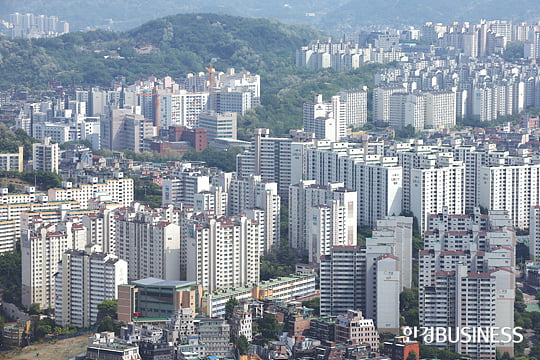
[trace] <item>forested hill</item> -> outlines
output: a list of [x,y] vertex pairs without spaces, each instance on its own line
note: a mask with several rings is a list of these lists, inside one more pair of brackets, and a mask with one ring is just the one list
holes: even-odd
[[289,129],[302,127],[302,103],[313,100],[315,94],[322,94],[327,98],[344,89],[357,88],[364,85],[371,86],[374,74],[381,65],[372,64],[353,71],[339,73],[332,69],[316,70],[295,67],[295,53],[298,48],[313,39],[320,39],[324,36],[311,28],[286,25],[273,20],[245,18],[212,14],[184,14],[154,20],[130,31],[122,33],[99,31],[69,33],[58,38],[30,40],[0,38],[0,89],[19,85],[37,89],[46,88],[48,80],[59,80],[64,85],[99,85],[108,86],[116,76],[125,76],[128,82],[154,75],[158,77],[169,75],[176,79],[183,77],[188,73],[202,71],[211,62],[220,72],[232,66],[238,70],[244,69],[261,75],[261,106],[239,118],[238,135],[241,139],[250,139],[254,127],[266,127],[271,129],[273,135],[284,135]]
[[57,38],[32,40],[0,38],[0,88],[21,85],[34,88],[45,87],[48,80],[58,80],[66,84],[108,85],[115,76],[124,76],[130,81],[151,75],[181,77],[190,72],[202,71],[212,61],[219,71],[231,66],[262,74],[294,66],[295,49],[321,34],[307,27],[286,25],[273,20],[246,18],[213,14],[182,14],[154,20],[127,32],[121,33],[98,31],[70,33]]

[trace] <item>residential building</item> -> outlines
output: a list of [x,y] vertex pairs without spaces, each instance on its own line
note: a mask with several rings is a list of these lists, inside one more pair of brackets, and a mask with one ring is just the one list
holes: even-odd
[[101,119],[101,148],[106,149],[120,151],[125,151],[142,152],[144,149],[144,139],[154,137],[155,133],[153,124],[142,115],[133,113],[131,109],[114,109]]
[[307,148],[313,141],[313,134],[300,131],[290,131],[290,138],[279,138],[269,137],[269,129],[254,129],[254,139],[250,148],[237,156],[237,176],[240,178],[247,178],[251,175],[259,175],[263,181],[277,182],[278,186],[278,193],[281,197],[282,201],[287,202],[289,185],[296,183],[302,179],[302,175],[306,170],[306,160],[304,156]]
[[109,201],[117,202],[126,206],[131,204],[134,200],[133,179],[129,178],[123,178],[123,173],[116,172],[113,179],[107,179],[102,182],[96,177],[90,177],[87,183],[82,184],[78,187],[73,187],[73,183],[67,181],[62,183],[62,188],[53,188],[48,190],[48,195],[49,201],[75,201],[80,203],[80,208],[84,209],[88,208],[90,199],[96,199],[101,196],[108,197]]
[[396,157],[387,157],[379,155],[366,155],[363,148],[358,148],[349,143],[332,143],[328,141],[316,141],[315,147],[308,148],[305,154],[307,164],[303,179],[315,180],[320,185],[337,182],[343,183],[344,187],[354,191],[358,194],[357,205],[358,225],[375,226],[377,220],[389,216],[401,214],[402,205],[402,169]]
[[96,323],[98,312],[98,305],[105,300],[114,300],[118,298],[118,285],[127,283],[127,263],[115,256],[102,253],[95,253],[89,254],[83,251],[69,250],[63,254],[54,280],[55,288],[55,321],[62,326],[74,325],[80,328],[87,328],[92,326]]
[[237,113],[233,112],[220,112],[208,111],[200,114],[198,122],[198,127],[206,130],[209,142],[211,142],[217,138],[222,138],[237,139]]
[[369,344],[372,351],[378,351],[379,347],[379,334],[372,319],[365,319],[363,316],[361,311],[348,310],[346,314],[337,316],[335,320],[336,324],[335,334],[336,342],[356,345],[357,344]]
[[114,211],[115,232],[114,237],[116,255],[128,263],[128,279],[133,280],[150,277],[159,278],[166,280],[180,280],[180,226],[162,219],[160,215],[154,210],[136,203],[128,208],[120,208]]
[[[257,220],[260,225],[262,233],[262,239],[260,253],[264,254],[280,244],[280,213],[281,199],[278,193],[277,183],[273,182],[263,182],[260,176],[253,175],[245,179],[233,178],[230,182],[228,193],[228,201],[229,207],[228,214],[232,216],[246,213],[248,218]],[[257,210],[262,211],[262,216],[257,216]]]
[[230,322],[231,326],[231,332],[234,338],[237,339],[242,335],[246,338],[248,342],[252,342],[252,313],[249,311],[245,311],[239,308],[234,310],[233,313],[232,318]]
[[199,340],[205,344],[205,350],[206,354],[221,357],[231,357],[234,349],[233,344],[229,343],[230,335],[230,326],[224,319],[216,318],[204,318],[200,320],[198,328]]
[[17,153],[8,154],[8,153],[4,154],[0,154],[0,171],[12,171],[23,172],[23,150],[24,150],[23,146],[19,146]]
[[22,276],[22,304],[28,309],[32,303],[39,303],[41,308],[55,307],[54,275],[58,270],[58,264],[62,258],[63,253],[69,249],[84,250],[86,243],[86,232],[83,225],[69,222],[54,224],[46,224],[37,219],[21,234]]
[[104,332],[102,333],[97,333],[90,337],[88,346],[86,352],[86,358],[93,360],[107,359],[108,360],[140,360],[142,359],[139,353],[139,349],[137,345],[120,342],[115,339],[114,332]]
[[330,183],[326,185],[317,185],[314,180],[300,182],[290,186],[289,199],[289,212],[290,216],[289,237],[291,247],[302,253],[308,253],[310,263],[318,263],[321,255],[328,255],[332,246],[351,246],[356,244],[357,220],[357,193],[344,187],[343,183]]
[[50,138],[43,138],[42,143],[33,143],[33,160],[32,162],[33,170],[41,170],[53,172],[58,174],[58,165],[60,160],[59,155],[59,151],[58,144],[52,143]]
[[488,167],[481,167],[479,171],[478,187],[479,193],[479,205],[491,210],[506,210],[513,221],[514,226],[521,229],[529,228],[530,208],[540,204],[540,164],[533,163],[527,158],[518,158],[514,164],[501,162]]
[[212,218],[200,213],[182,222],[182,247],[185,252],[182,256],[185,261],[185,279],[194,281],[203,286],[206,291],[213,291],[217,289],[226,289],[244,286],[255,283],[259,281],[260,256],[261,241],[262,242],[260,226],[257,221],[249,219],[243,216]]
[[[419,255],[419,280],[420,326],[435,326],[451,328],[469,326],[486,329],[490,327],[513,327],[515,287],[515,234],[509,214],[504,211],[492,211],[487,215],[482,215],[477,207],[472,215],[451,214],[446,211],[429,217],[428,229],[424,234],[424,248]],[[496,343],[481,341],[474,342],[442,343],[436,345],[452,346],[455,351],[469,356],[474,359],[494,359],[496,350],[513,354],[513,343],[500,339]]]

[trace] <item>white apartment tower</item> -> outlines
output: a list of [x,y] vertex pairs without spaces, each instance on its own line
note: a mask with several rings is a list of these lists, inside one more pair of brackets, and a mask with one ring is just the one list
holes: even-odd
[[373,319],[378,329],[386,332],[399,333],[399,294],[401,290],[400,279],[400,265],[397,258],[386,251],[391,251],[390,247],[380,247],[374,252],[368,248],[357,246],[335,246],[331,248],[330,254],[321,257],[320,274],[321,315],[344,315],[350,310],[358,310],[366,313],[366,317]]
[[425,231],[427,218],[431,214],[435,214],[441,212],[444,208],[448,208],[450,213],[461,214],[465,213],[465,167],[462,162],[455,161],[451,158],[441,158],[425,161],[423,165],[410,171],[410,208],[412,213],[418,220],[420,229]]
[[300,131],[290,131],[290,138],[279,138],[269,137],[269,129],[254,129],[254,138],[252,147],[241,154],[237,155],[237,174],[239,178],[248,178],[251,174],[260,175],[263,181],[274,182],[278,182],[278,193],[283,201],[288,202],[288,186],[301,180],[307,166],[305,157],[304,156],[307,148],[313,141],[313,134]]
[[253,175],[248,178],[244,179],[233,178],[230,184],[229,191],[229,208],[228,215],[233,216],[246,212],[251,209],[260,209],[263,214],[260,223],[263,234],[261,246],[261,254],[268,252],[271,248],[279,245],[280,241],[280,211],[281,201],[278,192],[277,183],[262,181],[261,176]]
[[449,129],[455,126],[456,122],[456,93],[451,91],[426,92],[426,110],[425,125],[430,128],[437,129],[446,128],[444,129]]
[[348,90],[339,92],[338,95],[340,97],[340,101],[345,103],[345,122],[346,126],[360,126],[364,125],[367,121],[367,91],[358,89]]
[[62,258],[63,253],[69,249],[84,250],[86,243],[86,231],[81,224],[74,224],[70,222],[55,224],[46,224],[41,222],[40,219],[36,219],[21,235],[22,273],[22,304],[27,308],[33,303],[39,303],[42,308],[55,307],[54,275],[58,270],[58,264]]
[[128,262],[128,277],[129,281],[151,277],[167,280],[180,280],[180,229],[178,225],[164,220],[156,211],[135,203],[131,208],[120,208],[114,211],[115,221],[115,227],[114,240],[116,248],[116,256]]
[[126,262],[113,255],[101,253],[89,254],[83,251],[69,250],[63,254],[61,262],[58,267],[58,271],[55,276],[55,321],[62,326],[72,325],[83,328],[93,326],[97,320],[98,306],[102,301],[107,300],[117,299],[117,289],[119,285],[128,283]]
[[[430,215],[427,230],[424,234],[424,248],[419,255],[419,282],[420,326],[465,327],[469,326],[486,328],[491,327],[514,327],[515,266],[514,254],[515,244],[515,235],[509,215],[502,211],[492,211],[487,215],[482,214],[477,207],[472,215],[449,214],[447,210],[439,214]],[[495,359],[495,350],[513,354],[513,344],[502,341],[497,344],[490,342],[471,343],[463,341],[456,344],[437,344],[443,346],[452,346],[454,351],[467,355],[474,359]]]
[[373,117],[374,121],[390,122],[390,101],[392,95],[398,93],[406,93],[406,88],[399,86],[387,86],[383,87],[378,87],[373,90]]
[[328,255],[332,246],[351,246],[356,245],[357,224],[357,193],[344,187],[343,183],[330,183],[324,186],[316,184],[313,179],[289,186],[289,239],[291,247],[302,253],[308,254],[310,263],[318,263],[321,255]]
[[387,216],[400,215],[402,207],[402,168],[398,165],[396,157],[386,157],[378,155],[365,155],[362,148],[353,148],[351,143],[332,143],[325,141],[317,141],[316,146],[306,151],[307,166],[304,179],[313,179],[318,184],[325,184],[333,182],[341,182],[347,188],[357,192],[358,197],[357,206],[358,225],[375,226],[377,220]]
[[249,285],[259,281],[261,231],[257,222],[241,216],[237,217],[221,217],[216,219],[200,214],[182,222],[182,241],[186,251],[185,257],[186,261],[186,280],[195,281],[203,286],[206,291],[213,291],[219,289],[227,289]]
[[210,177],[194,164],[190,163],[182,163],[180,167],[173,177],[163,179],[162,192],[162,205],[171,204],[180,208],[187,206],[194,207],[194,194],[201,192],[210,190]]
[[489,167],[481,167],[479,171],[478,187],[479,193],[479,205],[491,210],[506,210],[513,221],[513,225],[518,228],[524,229],[529,227],[530,211],[531,207],[540,204],[540,164],[533,163],[527,158],[519,158],[513,163],[502,163],[499,165],[495,164]]
[[366,263],[365,248],[358,246],[335,246],[331,248],[330,254],[322,256],[320,262],[320,311],[321,315],[338,315],[345,314],[350,310],[364,310],[366,305]]
[[33,170],[43,170],[58,173],[59,155],[59,151],[58,144],[54,143],[51,143],[51,138],[43,138],[43,143],[37,143],[33,144],[33,163],[32,161]]
[[529,230],[529,252],[531,260],[537,261],[540,257],[540,205],[536,205],[531,207],[530,213]]

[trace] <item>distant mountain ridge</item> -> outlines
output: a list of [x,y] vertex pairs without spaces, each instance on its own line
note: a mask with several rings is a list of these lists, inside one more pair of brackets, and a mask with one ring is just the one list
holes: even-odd
[[283,22],[310,25],[320,29],[338,32],[357,29],[361,26],[376,24],[421,24],[427,21],[441,22],[464,21],[476,22],[482,19],[492,19],[511,20],[515,22],[540,20],[540,8],[534,0],[473,0],[437,1],[419,0],[415,1],[399,0],[288,0],[279,1],[271,0],[151,0],[100,0],[84,1],[44,0],[0,0],[0,17],[7,19],[10,12],[31,12],[37,14],[55,15],[70,22],[74,31],[88,27],[109,27],[115,30],[126,30],[153,19],[179,13],[209,12],[229,14],[237,16],[275,18]]

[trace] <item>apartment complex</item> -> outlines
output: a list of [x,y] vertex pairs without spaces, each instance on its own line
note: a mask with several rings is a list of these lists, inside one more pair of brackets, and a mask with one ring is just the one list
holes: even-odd
[[67,250],[63,255],[54,279],[55,285],[55,320],[60,326],[74,325],[81,328],[91,327],[96,323],[98,311],[98,305],[105,300],[113,300],[118,298],[118,286],[127,283],[127,262],[115,256],[102,253],[95,253],[89,254],[83,251],[73,250]]
[[[445,211],[430,216],[425,237],[424,247],[419,256],[419,294],[420,312],[419,317],[421,326],[458,327],[471,327],[486,329],[490,327],[514,327],[515,271],[515,233],[512,226],[512,220],[506,211],[492,211],[487,215],[481,214],[478,207],[472,215],[454,215]],[[495,351],[513,353],[513,343],[497,338],[498,342],[460,342],[453,344],[438,344],[452,347],[456,352],[465,353],[476,359],[495,359]]]

